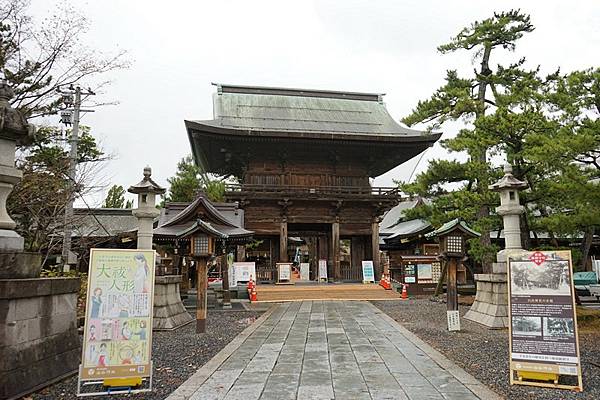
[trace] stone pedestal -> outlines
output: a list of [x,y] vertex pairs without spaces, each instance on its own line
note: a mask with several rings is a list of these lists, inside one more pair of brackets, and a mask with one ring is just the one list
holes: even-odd
[[79,278],[37,278],[33,279],[0,279],[0,399],[17,398],[60,379],[75,372],[79,364],[81,349],[77,328],[77,299],[80,286]]
[[179,289],[179,285],[182,281],[182,275],[169,275],[165,276],[159,276],[155,277],[154,294],[153,330],[173,330],[193,321],[194,319],[187,311],[181,300]]
[[476,274],[475,277],[477,288],[476,298],[470,309],[466,314],[464,318],[481,324],[493,329],[500,329],[508,327],[508,293],[506,267],[506,263],[503,262],[493,263],[492,273],[486,274]]

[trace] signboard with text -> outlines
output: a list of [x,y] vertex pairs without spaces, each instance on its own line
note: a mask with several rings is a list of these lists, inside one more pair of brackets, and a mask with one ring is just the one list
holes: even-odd
[[83,344],[82,364],[80,371],[80,380],[116,378],[149,377],[151,373],[152,327],[155,253],[150,250],[91,249],[88,277],[88,286]]
[[375,281],[374,272],[373,261],[368,260],[366,261],[362,261],[362,265],[363,281],[365,283],[369,282],[373,282]]
[[300,263],[300,279],[308,281],[310,279],[309,275],[310,275],[309,269],[310,271],[310,264],[308,263]]
[[256,282],[257,278],[256,273],[255,262],[232,262],[231,266],[228,272],[229,274],[229,287],[237,287],[240,282],[244,284],[248,283],[251,277]]
[[325,259],[320,259],[318,262],[319,281],[323,280],[326,281],[328,280],[327,269],[327,260]]
[[579,350],[571,257],[570,250],[569,251],[525,252],[509,259],[508,268],[509,303],[510,361],[511,384],[522,384],[545,385],[541,383],[523,382],[523,378],[528,376],[562,376],[565,383],[547,384],[556,387],[582,390],[581,365]]

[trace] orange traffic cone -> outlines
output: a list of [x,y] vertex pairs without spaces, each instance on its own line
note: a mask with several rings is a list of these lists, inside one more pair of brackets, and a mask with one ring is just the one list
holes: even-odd
[[252,290],[253,289],[255,285],[253,280],[251,275],[247,285],[247,289],[249,298],[250,298]]
[[256,302],[257,300],[257,296],[256,285],[253,285],[250,294],[250,301],[252,302]]
[[388,273],[385,277],[384,283],[385,283],[384,289],[387,290],[391,290],[392,288],[390,278]]
[[408,285],[404,284],[403,285],[401,296],[402,301],[403,300],[407,300],[408,298],[408,296],[407,289],[406,289]]

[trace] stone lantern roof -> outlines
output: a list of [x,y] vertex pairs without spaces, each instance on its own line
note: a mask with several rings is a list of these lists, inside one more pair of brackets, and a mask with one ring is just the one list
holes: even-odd
[[144,178],[138,183],[129,187],[128,192],[136,194],[145,194],[149,193],[160,194],[164,194],[166,191],[166,189],[161,187],[155,182],[151,178],[151,167],[144,167]]
[[497,192],[509,189],[523,189],[528,186],[526,182],[519,180],[513,176],[512,171],[512,166],[509,164],[505,164],[504,169],[505,174],[502,178],[495,183],[489,186],[489,189]]
[[28,124],[22,114],[12,107],[9,102],[14,96],[14,92],[10,86],[4,81],[0,79],[0,138],[8,139],[17,141],[20,144],[27,144],[31,139],[33,137],[34,129],[33,125]]

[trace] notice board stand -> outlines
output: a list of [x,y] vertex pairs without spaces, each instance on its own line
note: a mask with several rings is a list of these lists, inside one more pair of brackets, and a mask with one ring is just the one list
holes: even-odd
[[[148,377],[140,377],[138,381],[140,384],[136,386],[130,386],[124,382],[137,378],[113,378],[93,380],[81,380],[81,373],[82,365],[79,366],[79,370],[77,388],[77,397],[85,397],[103,395],[133,394],[137,393],[150,392],[153,390],[153,362],[151,359],[150,364],[150,372]],[[104,390],[96,391],[82,391],[84,388],[100,387]],[[108,385],[108,381],[117,382],[122,379],[124,383],[119,384],[118,386]],[[142,387],[143,385],[147,387]]]
[[[571,255],[570,251],[537,252],[524,252],[508,259],[509,351],[509,362],[510,384],[562,389],[583,392],[581,364],[578,336]],[[542,352],[534,353],[523,352],[513,345],[517,342],[530,341],[534,347],[536,342],[543,343],[547,335],[565,340],[569,337],[574,346],[574,353],[558,356]],[[565,331],[561,333],[549,328],[553,320],[564,320]],[[559,384],[561,376],[576,378],[577,385]],[[527,316],[522,310],[533,310]],[[567,328],[567,320],[572,320],[571,326]]]

